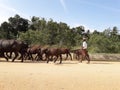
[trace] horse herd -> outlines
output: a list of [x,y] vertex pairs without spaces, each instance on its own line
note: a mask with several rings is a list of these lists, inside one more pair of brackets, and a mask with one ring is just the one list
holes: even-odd
[[58,59],[59,57],[60,63],[62,63],[63,57],[63,56],[61,55],[66,54],[66,56],[65,61],[68,57],[69,55],[71,60],[72,60],[72,56],[71,53],[74,53],[76,55],[76,59],[81,61],[79,62],[82,62],[83,59],[89,60],[88,61],[89,64],[90,60],[87,56],[88,55],[83,55],[82,53],[82,49],[72,50],[71,50],[67,48],[60,48],[46,47],[39,45],[35,45],[29,46],[26,42],[19,40],[7,40],[1,39],[0,42],[0,57],[2,57],[6,59],[6,61],[9,61],[10,58],[12,58],[12,62],[14,62],[15,58],[16,60],[19,55],[20,57],[18,58],[22,60],[20,61],[23,62],[23,60],[41,61],[42,60],[47,62],[48,64],[50,60],[51,61],[54,61],[54,64]]

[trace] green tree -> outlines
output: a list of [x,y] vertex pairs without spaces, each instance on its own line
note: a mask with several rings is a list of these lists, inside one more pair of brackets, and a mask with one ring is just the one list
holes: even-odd
[[28,29],[29,23],[28,25],[28,20],[23,18],[18,15],[13,16],[15,17],[11,17],[8,19],[9,23],[12,27],[12,31],[16,37],[19,37],[19,32],[26,32]]
[[11,25],[7,22],[3,22],[1,25],[1,38],[9,39],[13,38],[13,35],[11,33],[12,29]]

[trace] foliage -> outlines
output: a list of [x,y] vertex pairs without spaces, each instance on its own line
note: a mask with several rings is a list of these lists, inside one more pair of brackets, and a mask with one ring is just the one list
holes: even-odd
[[64,47],[71,48],[73,49],[77,47],[77,49],[81,47],[82,42],[82,38],[85,37],[88,39],[88,48],[89,52],[94,53],[120,53],[120,36],[118,28],[116,26],[111,29],[112,28],[108,28],[103,31],[104,32],[98,32],[97,30],[93,30],[95,31],[91,33],[90,30],[85,31],[85,27],[84,26],[80,26],[71,28],[65,23],[63,22],[59,22],[59,23],[50,19],[48,21],[43,18],[38,17],[34,16],[30,19],[32,20],[28,20],[19,16],[20,15],[15,15],[14,17],[10,17],[8,20],[8,22],[3,22],[0,27],[0,38],[3,39],[20,39],[25,41],[29,44],[35,44],[48,45],[58,47]]
[[1,31],[4,35],[3,34],[4,37],[2,38],[10,39],[14,39],[12,38],[17,39],[19,36],[19,32],[25,32],[29,29],[28,28],[29,23],[28,25],[28,20],[20,17],[19,15],[15,15],[14,17],[10,17],[8,20],[8,22],[3,22],[1,25]]

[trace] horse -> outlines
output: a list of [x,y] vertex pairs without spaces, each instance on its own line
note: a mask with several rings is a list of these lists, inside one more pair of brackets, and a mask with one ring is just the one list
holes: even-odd
[[47,59],[46,52],[48,51],[48,47],[41,46],[40,51],[36,56],[35,58],[37,61],[41,60],[45,60],[44,61]]
[[49,63],[50,57],[50,55],[52,60],[53,60],[53,56],[55,56],[56,57],[54,61],[54,64],[57,60],[59,56],[60,58],[60,65],[62,62],[62,57],[61,52],[59,48],[47,48],[45,52],[47,61],[47,63]]
[[60,50],[61,55],[62,54],[66,54],[66,56],[65,60],[67,60],[69,54],[71,60],[72,60],[72,56],[70,52],[70,49],[66,48],[59,48]]
[[[33,62],[33,56],[31,55],[35,54],[39,55],[41,52],[41,45],[34,45],[30,47],[27,49],[27,55],[30,60],[31,58]],[[35,58],[36,60],[36,57]]]
[[70,52],[75,54],[75,59],[79,60],[80,59],[80,55],[82,55],[81,50],[82,49],[77,49],[75,50],[71,50]]
[[19,40],[15,40],[13,39],[9,40],[1,39],[0,42],[0,53],[2,53],[3,57],[8,61],[9,58],[4,54],[6,53],[10,53],[14,52],[15,56],[12,60],[13,63],[14,61],[18,56],[19,52],[21,56],[22,61],[21,59],[21,62],[23,62],[23,58],[27,48],[28,48],[28,44],[24,42]]
[[81,64],[84,59],[85,59],[89,62],[86,63],[90,63],[90,58],[88,52],[87,50],[87,52],[82,49],[79,49],[71,51],[76,55],[76,59],[79,60],[80,60]]

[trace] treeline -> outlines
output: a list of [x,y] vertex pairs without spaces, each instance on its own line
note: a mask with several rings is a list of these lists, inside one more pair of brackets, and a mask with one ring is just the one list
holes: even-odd
[[94,53],[120,53],[120,35],[119,35],[117,27],[110,28],[106,29],[102,32],[98,32],[97,30],[94,30],[94,32],[90,32],[90,30],[85,31],[85,27],[84,26],[80,26],[72,28],[65,23],[63,22],[56,22],[51,19],[47,20],[44,18],[42,18],[34,16],[30,20],[23,18],[18,15],[16,15],[13,17],[8,18],[8,22],[3,22],[0,26],[0,39],[20,39],[25,41],[29,44],[37,44],[54,46],[59,47],[64,47],[73,48],[71,49],[80,48],[81,46],[83,36],[84,37],[88,38],[88,46],[89,52]]

